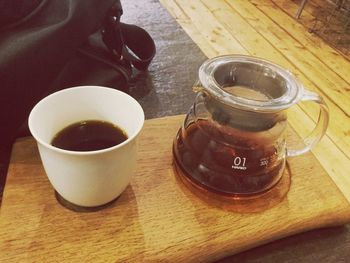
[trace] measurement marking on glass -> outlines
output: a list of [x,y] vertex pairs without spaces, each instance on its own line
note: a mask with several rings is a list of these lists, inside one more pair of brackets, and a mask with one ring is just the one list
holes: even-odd
[[241,157],[237,156],[238,157],[234,157],[233,162],[232,168],[235,169],[245,170],[248,168],[244,165],[246,165],[246,159],[245,157]]
[[268,158],[264,158],[260,159],[260,166],[267,166],[268,162]]

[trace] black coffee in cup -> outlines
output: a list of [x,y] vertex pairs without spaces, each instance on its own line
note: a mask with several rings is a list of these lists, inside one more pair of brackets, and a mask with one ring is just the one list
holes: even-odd
[[81,121],[70,125],[63,129],[55,135],[51,143],[54,146],[65,150],[76,151],[94,151],[109,148],[117,145],[125,141],[128,137],[126,133],[119,127],[109,122],[97,120],[88,120],[84,121]]

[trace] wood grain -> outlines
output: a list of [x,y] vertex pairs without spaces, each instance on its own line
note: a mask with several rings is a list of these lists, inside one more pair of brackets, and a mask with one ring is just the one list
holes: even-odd
[[[320,7],[324,7],[326,3],[322,0],[318,0],[320,6],[313,7],[312,1],[308,1],[308,5],[304,8],[302,17],[298,19],[303,23],[295,23],[293,17],[296,13],[299,6],[292,1],[288,0],[273,0],[271,4],[267,6],[260,5],[260,9],[272,19],[275,23],[279,24],[283,23],[284,28],[308,50],[317,57],[337,74],[348,82],[350,84],[349,64],[348,60],[350,57],[336,50],[323,41],[319,41],[318,36],[309,31],[314,25],[316,18],[309,13],[308,9],[312,7],[319,10],[319,12],[322,12]],[[307,32],[305,29],[304,25],[307,25]],[[328,8],[327,12],[332,12]],[[285,12],[281,12],[282,9]],[[323,58],[327,57],[327,59]]]
[[[0,212],[0,262],[44,262],[48,261],[87,262],[202,262],[212,261],[282,237],[316,228],[343,224],[350,221],[350,205],[331,179],[311,153],[288,160],[288,168],[284,176],[284,182],[262,199],[248,201],[222,205],[207,199],[203,199],[184,185],[174,173],[172,165],[172,142],[185,116],[176,116],[159,119],[147,120],[139,139],[139,149],[138,168],[130,185],[113,204],[99,211],[91,212],[73,212],[58,203],[41,164],[35,143],[31,137],[18,141],[14,148],[2,205]],[[287,139],[293,144],[300,139],[292,132]]]

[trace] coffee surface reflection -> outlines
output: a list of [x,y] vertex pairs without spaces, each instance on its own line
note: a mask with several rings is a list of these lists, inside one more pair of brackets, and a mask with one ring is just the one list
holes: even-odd
[[56,134],[53,139],[51,143],[54,146],[65,150],[76,151],[93,151],[100,150],[112,147],[117,145],[125,141],[128,137],[126,133],[119,127],[111,123],[105,121],[95,120],[87,120],[71,124]]

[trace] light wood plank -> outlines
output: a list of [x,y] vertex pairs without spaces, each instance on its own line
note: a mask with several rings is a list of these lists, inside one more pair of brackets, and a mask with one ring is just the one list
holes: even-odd
[[[210,42],[207,38],[202,35],[192,22],[191,20],[181,7],[174,1],[168,1],[160,0],[164,7],[166,5],[168,11],[177,22],[181,25],[184,30],[188,35],[195,42],[202,51],[204,53],[209,57],[214,57],[219,55],[219,52],[214,49],[210,44]],[[202,48],[205,47],[204,49]]]
[[209,40],[210,44],[215,50],[226,50],[226,52],[224,51],[224,54],[230,52],[241,54],[246,54],[247,52],[235,38],[215,19],[208,9],[198,0],[189,1],[183,0],[176,0],[176,3],[184,9],[186,8],[186,15],[191,18],[192,23],[198,28],[199,28],[198,32],[205,38]]
[[[333,141],[328,137],[330,136],[325,136],[320,142],[312,151],[323,167],[339,188],[346,197],[350,203],[350,178],[349,174],[350,168],[350,164],[349,157],[345,155],[343,151],[335,145]],[[314,127],[314,123],[311,119],[307,118],[303,118],[304,112],[298,107],[291,107],[288,117],[288,121],[296,132],[304,137],[311,132],[312,127]]]
[[310,52],[329,68],[327,71],[330,70],[336,73],[338,77],[344,79],[346,82],[344,86],[345,88],[349,88],[350,84],[350,64],[348,59],[338,51],[331,47],[317,36],[313,33],[309,33],[308,28],[306,28],[292,17],[282,11],[283,4],[286,2],[293,4],[290,0],[273,0],[270,5],[264,5],[263,2],[269,2],[267,1],[256,0],[258,1],[252,1],[257,4],[259,9],[269,16],[269,18],[278,24],[283,24],[283,28],[293,37],[296,39]]
[[[339,89],[337,92],[329,93],[330,88],[322,81],[320,81],[320,77],[329,73],[330,71],[325,68],[323,72],[308,74],[302,69],[305,67],[301,61],[303,61],[312,70],[313,65],[310,64],[308,60],[302,59],[302,60],[295,57],[296,56],[301,57],[298,54],[298,50],[304,50],[305,56],[309,54],[305,48],[294,48],[293,43],[302,47],[302,45],[293,38],[289,36],[289,34],[272,21],[258,9],[254,5],[242,0],[237,0],[238,5],[234,5],[230,4],[232,8],[236,10],[241,16],[245,18],[252,27],[260,34],[271,43],[274,48],[282,53],[286,60],[277,60],[281,57],[272,58],[272,60],[288,69],[292,69],[293,73],[299,78],[306,88],[320,93],[325,98],[326,102],[330,109],[331,119],[328,133],[331,137],[333,141],[338,144],[349,158],[350,156],[350,125],[349,116],[345,111],[344,107],[350,106],[349,99],[344,96],[346,93],[345,89]],[[315,121],[317,120],[318,110],[313,104],[303,104],[300,105],[309,116]],[[270,32],[279,32],[281,35],[272,34]],[[288,45],[279,44],[282,42],[281,38]],[[342,97],[342,102],[336,100],[336,99]],[[293,68],[297,68],[297,71],[293,72]],[[287,43],[289,39],[292,43],[292,44]],[[290,63],[285,63],[287,59]],[[290,67],[292,63],[295,67]],[[315,63],[317,67],[317,60]]]
[[249,17],[253,16],[257,19],[248,21],[256,30],[267,38],[274,47],[282,52],[284,56],[299,68],[299,70],[309,77],[315,84],[324,97],[326,97],[337,105],[341,105],[342,109],[348,117],[350,114],[350,105],[348,102],[350,99],[350,93],[346,89],[349,85],[342,79],[331,71],[302,45],[299,41],[294,38],[278,24],[277,24],[257,8],[258,7],[244,0],[237,0],[234,5],[232,1],[226,1],[245,18],[247,13],[249,13]]

